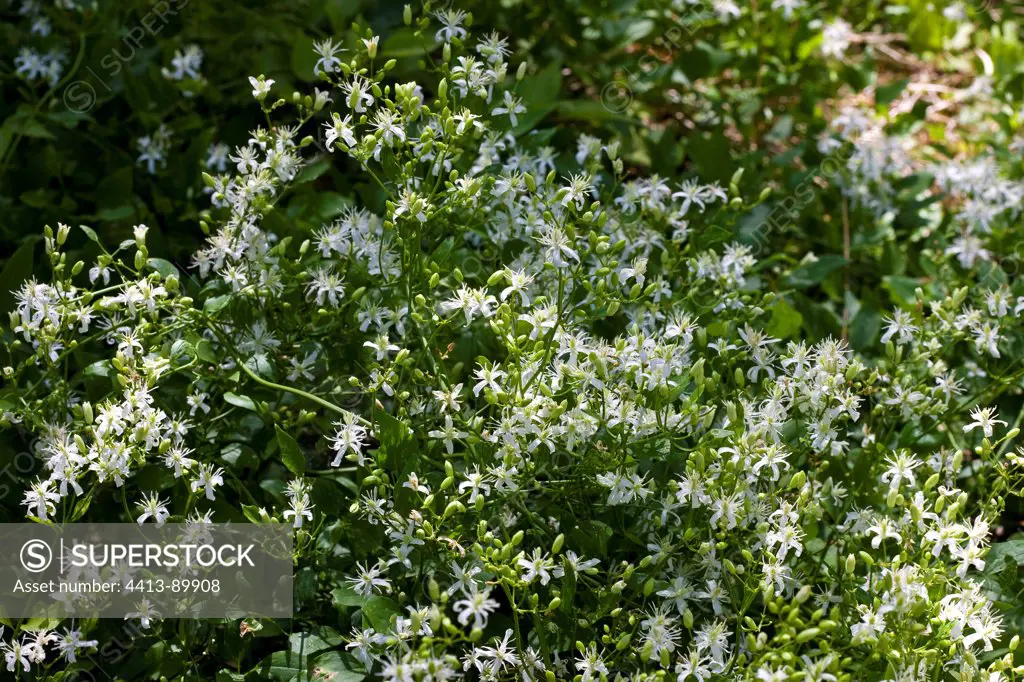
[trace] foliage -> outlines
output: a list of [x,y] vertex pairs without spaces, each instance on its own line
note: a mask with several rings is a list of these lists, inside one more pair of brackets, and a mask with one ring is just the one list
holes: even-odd
[[[493,4],[380,11],[383,35],[358,22],[359,6],[324,5],[327,23],[294,5],[252,13],[225,3],[182,16],[181,36],[216,30],[218,13],[252,22],[253,44],[221,44],[199,69],[185,42],[158,42],[169,76],[148,60],[125,71],[123,88],[100,105],[115,117],[67,117],[34,89],[5,121],[6,162],[28,170],[9,195],[12,234],[58,210],[42,240],[25,238],[0,276],[12,291],[0,400],[7,447],[0,454],[22,497],[0,495],[1,519],[290,523],[295,528],[295,619],[173,623],[155,618],[58,624],[7,620],[2,647],[12,674],[70,680],[102,672],[116,679],[659,679],[842,680],[1017,679],[1021,539],[1002,527],[1013,521],[1021,470],[1024,284],[1019,283],[1020,113],[1013,18],[994,8],[870,2],[851,7],[779,0],[759,4],[640,1],[635,3]],[[137,116],[149,126],[142,158],[92,184],[80,166],[84,147],[123,139],[118,125]],[[143,82],[174,95],[173,131],[191,142],[187,154],[153,155],[165,111],[133,97]],[[240,144],[201,172],[206,145],[222,134]],[[70,30],[111,15],[57,6]],[[40,177],[29,158],[41,148],[64,168]],[[176,223],[198,224],[203,240],[165,240]],[[244,82],[245,106],[208,81]],[[74,192],[28,188],[72,177]],[[79,71],[38,74],[52,88]]]

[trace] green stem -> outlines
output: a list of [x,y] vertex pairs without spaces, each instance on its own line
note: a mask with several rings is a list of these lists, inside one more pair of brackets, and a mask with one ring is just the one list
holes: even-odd
[[243,362],[236,358],[236,363],[251,379],[268,388],[291,393],[298,395],[351,419],[353,419],[367,426],[373,426],[370,422],[354,413],[324,399],[300,389],[266,380],[261,377],[254,372]]

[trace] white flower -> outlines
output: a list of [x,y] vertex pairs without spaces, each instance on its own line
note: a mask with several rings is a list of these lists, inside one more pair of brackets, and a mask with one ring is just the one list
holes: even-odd
[[826,57],[841,58],[848,48],[854,35],[855,35],[850,24],[841,19],[837,19],[824,26],[821,48],[822,52]]
[[534,548],[532,556],[525,557],[518,560],[518,565],[523,569],[522,580],[529,583],[538,578],[542,585],[547,585],[551,577],[551,571],[554,567],[554,563],[548,555],[542,552],[541,548]]
[[807,0],[772,0],[771,8],[774,10],[782,9],[783,17],[788,20],[792,18],[794,11],[805,6]]
[[461,26],[466,17],[466,13],[461,10],[454,10],[449,9],[441,11],[435,12],[435,17],[442,23],[442,28],[435,33],[435,40],[440,41],[449,42],[454,38],[464,39],[468,34],[467,30]]
[[144,629],[149,629],[153,619],[159,618],[160,614],[151,604],[148,599],[143,599],[134,605],[137,611],[126,613],[125,620],[132,618],[136,618],[140,620],[140,626]]
[[467,480],[459,484],[459,492],[463,494],[466,490],[470,490],[470,497],[469,501],[471,504],[476,502],[478,497],[483,496],[485,499],[491,491],[491,486],[485,481],[484,474],[475,469],[473,472],[466,474]]
[[367,597],[371,596],[376,592],[391,592],[391,584],[388,579],[381,577],[382,571],[382,564],[379,562],[372,567],[368,567],[361,563],[357,563],[357,575],[346,580],[351,584],[358,594]]
[[138,505],[144,512],[136,519],[139,525],[143,525],[146,520],[152,518],[155,522],[158,528],[162,526],[170,515],[170,513],[167,508],[167,502],[159,499],[155,492],[148,496],[144,497],[142,502]]
[[330,439],[331,447],[337,453],[330,466],[341,466],[342,459],[350,452],[359,466],[364,466],[363,449],[367,442],[368,433],[365,427],[353,421],[346,420],[335,424],[336,428],[334,436]]
[[454,450],[454,441],[458,439],[466,438],[469,434],[465,432],[458,430],[454,425],[451,415],[445,413],[444,425],[441,429],[429,430],[428,434],[431,438],[440,439],[444,442],[445,447],[448,454],[452,454]]
[[215,501],[215,488],[223,484],[223,469],[219,468],[214,468],[213,464],[201,464],[199,468],[199,472],[196,480],[191,483],[190,489],[194,492],[204,489],[206,500]]
[[456,601],[453,606],[457,613],[459,623],[465,626],[469,624],[470,619],[473,619],[473,629],[481,629],[486,627],[488,616],[499,608],[499,603],[490,598],[491,589],[479,591],[475,583],[471,583],[470,588],[463,592],[464,598]]
[[339,72],[342,62],[336,55],[342,52],[345,52],[340,43],[335,44],[333,40],[330,38],[314,43],[314,50],[319,57],[314,67],[314,74],[318,76],[322,76]]
[[303,495],[291,497],[291,507],[283,512],[284,520],[293,519],[293,528],[298,529],[302,528],[304,519],[313,520],[312,508],[314,507],[309,500],[308,495],[302,494]]
[[503,96],[503,104],[492,109],[492,115],[508,115],[511,124],[514,128],[518,123],[517,114],[526,113],[526,108],[523,104],[521,99],[514,97],[510,91],[506,90]]
[[248,79],[253,89],[252,93],[254,98],[259,101],[262,101],[269,94],[271,87],[275,82],[273,79],[267,79],[262,75],[257,78],[250,76]]
[[986,438],[991,438],[993,434],[993,429],[994,425],[999,424],[1006,426],[1007,422],[998,419],[994,409],[988,408],[975,407],[970,414],[973,421],[962,428],[965,433],[980,427],[983,433]]
[[325,145],[328,151],[334,151],[334,146],[339,139],[346,145],[351,148],[357,146],[357,140],[355,136],[355,130],[352,124],[352,118],[350,114],[342,118],[338,113],[334,112],[330,123],[324,123],[324,127],[326,131],[325,140]]

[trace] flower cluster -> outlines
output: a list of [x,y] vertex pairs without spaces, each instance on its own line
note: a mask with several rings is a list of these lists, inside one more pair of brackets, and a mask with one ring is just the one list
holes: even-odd
[[[987,554],[1006,494],[1020,485],[1023,458],[1011,453],[1024,413],[1007,423],[1003,399],[1019,387],[1024,291],[1014,275],[974,272],[962,246],[929,250],[934,277],[875,323],[879,353],[855,352],[849,332],[812,338],[800,329],[800,275],[825,262],[809,258],[787,273],[742,240],[748,216],[766,207],[741,191],[742,170],[726,181],[638,173],[618,140],[537,127],[531,66],[512,61],[510,42],[500,34],[473,36],[470,15],[453,8],[417,18],[408,7],[402,17],[431,58],[420,81],[395,80],[396,59],[381,59],[379,37],[357,26],[353,40],[317,42],[313,92],[279,99],[275,80],[253,75],[251,92],[269,121],[233,152],[211,150],[205,179],[212,207],[201,216],[206,242],[194,253],[188,278],[172,263],[149,255],[144,224],[113,251],[85,227],[99,254],[90,262],[67,262],[68,226],[45,230],[50,282],[28,281],[17,290],[6,379],[19,390],[5,405],[4,424],[38,436],[39,476],[23,496],[27,515],[42,521],[73,521],[86,513],[82,500],[109,496],[138,524],[218,519],[289,523],[295,534],[301,628],[328,612],[310,669],[328,678],[337,671],[387,680],[821,680],[1016,679],[1015,640],[1004,644],[1000,598],[986,581]],[[934,162],[861,108],[838,113],[820,151],[852,150],[839,182],[847,200],[881,220],[895,209],[902,177]],[[1020,186],[985,156],[942,164],[926,194],[948,199],[952,220],[929,225],[928,235],[972,237],[1005,231],[1016,216]],[[2,644],[9,670],[28,671],[55,645],[68,661],[95,642],[73,629],[59,640],[46,630]],[[357,169],[354,201],[329,196],[312,230],[295,218],[303,208],[294,193],[337,165]],[[849,47],[851,28],[830,24],[823,52],[837,58]],[[198,59],[183,52],[167,78],[196,78]],[[770,5],[785,21],[805,9],[803,0],[777,0]],[[161,159],[156,135],[142,149],[151,173]],[[160,629],[159,615],[142,605],[132,619]],[[743,9],[716,1],[719,20],[740,19]]]

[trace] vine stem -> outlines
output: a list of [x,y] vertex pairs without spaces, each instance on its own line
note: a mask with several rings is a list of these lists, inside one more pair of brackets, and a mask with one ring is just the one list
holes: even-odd
[[325,408],[342,415],[349,419],[354,420],[372,429],[373,424],[366,419],[327,400],[306,391],[290,386],[266,380],[254,372],[240,359],[234,354],[232,346],[227,342],[216,328],[211,323],[210,328],[220,339],[239,368],[249,376],[252,380],[265,387],[294,394],[316,403]]
[[297,388],[277,383],[264,379],[251,370],[244,362],[236,359],[238,366],[252,379],[258,383],[266,387],[295,394],[305,398],[335,412],[339,413],[348,418],[353,419],[367,426],[372,427],[372,423],[360,416],[333,403],[313,394]]

